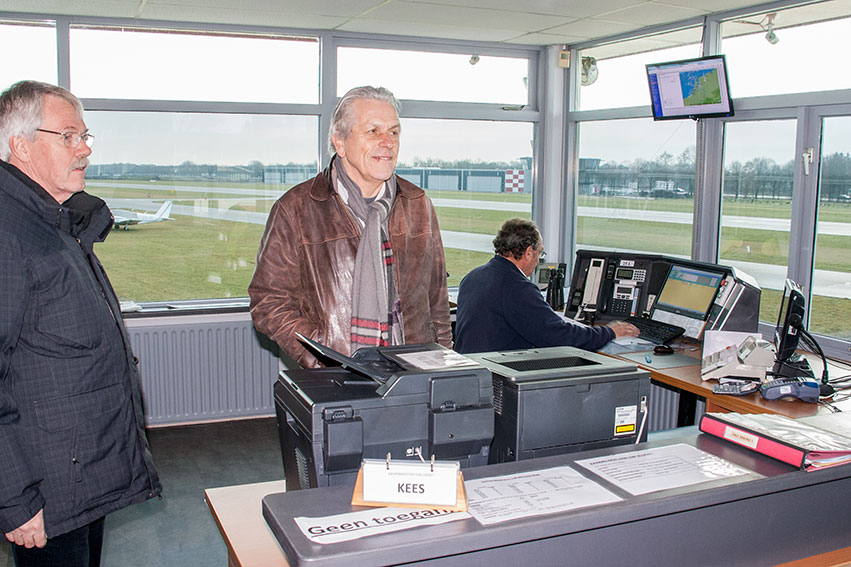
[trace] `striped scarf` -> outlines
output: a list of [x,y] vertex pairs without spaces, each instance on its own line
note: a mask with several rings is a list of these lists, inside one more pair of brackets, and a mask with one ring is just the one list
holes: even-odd
[[396,194],[395,175],[388,179],[374,200],[366,202],[359,188],[349,177],[335,157],[331,172],[338,192],[361,228],[361,237],[356,254],[353,276],[350,342],[352,355],[360,348],[403,344],[404,338],[400,302],[395,284],[393,251],[390,244],[387,223],[389,212]]

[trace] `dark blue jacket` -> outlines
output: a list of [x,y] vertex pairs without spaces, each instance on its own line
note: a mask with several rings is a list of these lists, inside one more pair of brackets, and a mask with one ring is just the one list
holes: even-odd
[[81,191],[61,205],[16,168],[0,160],[0,532],[7,533],[27,522],[43,507],[46,534],[50,538],[80,527],[120,508],[160,494],[161,488],[144,433],[139,376],[115,295],[93,250],[93,243],[104,239],[112,224],[112,216],[104,202]]
[[591,327],[577,322],[566,320],[551,309],[538,288],[509,260],[496,254],[488,263],[473,270],[464,277],[460,285],[457,301],[456,329],[454,348],[461,353],[468,353],[523,349],[538,347],[571,346],[595,352],[616,336],[610,327]]

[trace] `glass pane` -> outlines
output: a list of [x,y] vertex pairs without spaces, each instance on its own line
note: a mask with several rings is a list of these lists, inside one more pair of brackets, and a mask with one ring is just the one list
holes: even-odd
[[290,116],[121,112],[86,112],[87,127],[98,137],[87,173],[87,191],[106,199],[117,219],[134,217],[136,213],[154,214],[165,202],[172,202],[171,222],[146,223],[127,226],[127,230],[113,230],[106,241],[95,246],[120,298],[137,302],[236,297],[246,297],[260,239],[271,205],[287,188],[316,174],[318,149],[318,119],[314,116]]
[[794,155],[796,124],[794,120],[727,123],[725,129],[724,175],[722,188],[721,227],[719,263],[736,266],[756,279],[762,288],[760,307],[760,320],[775,325],[788,267],[792,191],[794,172]]
[[823,122],[822,149],[816,247],[809,329],[813,332],[851,341],[851,116],[826,118]]
[[[54,25],[43,23],[0,22],[0,53],[7,54],[13,53],[18,54],[24,53],[22,57],[5,56],[0,67],[0,93],[16,82],[26,79],[56,84],[58,79],[57,68],[57,58],[56,31]],[[21,46],[26,46],[25,50],[21,50]]]
[[581,123],[579,127],[579,164],[577,224],[577,247],[659,253],[689,258],[691,254],[695,177],[695,124],[692,120],[653,122],[651,118]]
[[317,38],[261,37],[226,35],[205,35],[187,32],[71,27],[71,73],[74,91],[79,97],[203,101],[301,103],[317,103],[319,88],[319,46]]
[[[731,93],[735,98],[851,88],[851,75],[838,70],[843,64],[836,59],[840,42],[851,34],[851,19],[847,18],[847,8],[843,9],[845,18],[805,25],[801,24],[819,17],[835,17],[834,1],[821,4],[778,12],[770,17],[763,14],[722,23],[722,52],[726,54],[729,67]],[[777,41],[773,44],[766,40],[770,29]],[[788,80],[791,73],[795,73],[799,80]]]
[[528,78],[529,60],[525,58],[482,56],[475,54],[457,54],[362,48],[342,47],[337,49],[337,96],[341,96],[351,88],[363,85],[385,86],[399,99],[459,102],[494,103],[524,105],[528,103]]
[[580,60],[583,64],[580,93],[579,110],[632,107],[651,104],[645,65],[649,63],[655,63],[700,57],[700,29],[693,29],[586,49],[580,52]]
[[492,240],[505,220],[516,217],[530,218],[533,188],[532,161],[533,124],[483,121],[411,119],[403,119],[401,143],[397,173],[426,190],[435,205],[444,245],[450,286],[457,286],[464,275],[493,257]]

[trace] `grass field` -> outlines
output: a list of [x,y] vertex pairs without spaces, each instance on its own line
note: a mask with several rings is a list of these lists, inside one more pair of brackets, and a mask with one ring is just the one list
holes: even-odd
[[264,227],[260,225],[178,216],[176,221],[134,226],[129,231],[113,230],[105,242],[96,246],[96,251],[107,271],[121,299],[131,299],[138,302],[208,298],[243,297],[247,296],[247,287],[253,273],[258,246]]
[[[259,225],[178,215],[176,221],[136,226],[127,231],[113,231],[106,242],[96,248],[120,296],[137,302],[208,298],[244,297],[253,271],[256,254],[263,227]],[[578,242],[609,248],[626,248],[658,253],[689,256],[691,248],[691,225],[652,221],[654,211],[691,213],[693,205],[689,199],[660,199],[652,200],[580,196],[577,203],[583,207],[642,210],[647,212],[647,221],[579,216],[577,228]],[[126,187],[127,183],[114,182],[111,187],[91,186],[90,191],[106,199],[168,199],[188,206],[203,201],[206,207],[267,213],[276,197],[289,189],[288,185],[180,183],[175,190],[154,181],[145,188]],[[787,263],[788,233],[778,231],[723,228],[721,238],[721,258],[728,260],[783,265]],[[530,218],[528,213],[445,207],[436,207],[441,228],[445,230],[493,235],[505,219],[516,216]],[[818,332],[851,338],[851,300],[815,297],[812,306],[812,328]],[[817,244],[816,268],[851,273],[851,237],[820,235]],[[779,201],[755,202],[725,200],[723,210],[726,215],[789,218],[791,211],[790,203]],[[447,248],[446,255],[450,286],[456,286],[465,273],[487,261],[492,254]],[[431,198],[531,203],[529,194],[491,194],[450,191],[428,191]],[[851,206],[834,204],[820,208],[820,221],[851,223]],[[764,290],[761,311],[763,321],[776,317],[779,292]],[[267,192],[268,197],[230,195],[216,191],[233,186]],[[210,194],[198,193],[198,187],[210,187]]]

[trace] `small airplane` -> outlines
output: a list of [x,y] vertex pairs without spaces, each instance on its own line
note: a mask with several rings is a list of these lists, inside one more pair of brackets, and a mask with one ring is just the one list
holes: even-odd
[[144,213],[117,209],[112,211],[114,218],[114,229],[122,228],[127,231],[131,225],[151,223],[167,220],[175,220],[169,217],[173,205],[173,201],[165,201],[155,213]]

